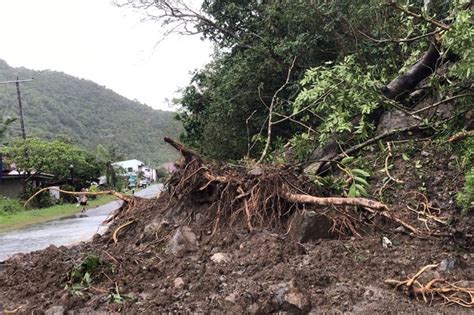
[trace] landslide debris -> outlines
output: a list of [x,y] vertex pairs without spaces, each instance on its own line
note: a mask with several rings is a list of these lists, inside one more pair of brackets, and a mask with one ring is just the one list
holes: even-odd
[[[354,206],[347,203],[324,204],[291,199],[289,195],[300,195],[329,198],[326,192],[320,191],[297,169],[261,166],[251,169],[205,161],[199,155],[175,143],[184,157],[177,171],[168,183],[167,190],[154,200],[135,198],[126,203],[115,213],[108,231],[103,235],[95,235],[92,241],[69,247],[49,247],[42,251],[16,255],[0,265],[0,305],[4,313],[66,313],[77,314],[99,311],[130,313],[191,312],[246,313],[256,314],[283,312],[298,314],[335,311],[362,313],[395,310],[399,312],[438,312],[445,301],[435,294],[416,295],[412,287],[397,292],[386,279],[402,281],[413,278],[422,267],[434,264],[415,279],[424,285],[433,279],[443,279],[462,288],[471,288],[474,280],[473,267],[472,216],[460,217],[452,202],[455,197],[452,192],[462,185],[458,172],[449,162],[451,153],[438,151],[428,143],[412,154],[413,161],[421,160],[422,170],[414,163],[403,163],[401,158],[394,160],[393,178],[403,178],[405,183],[384,187],[382,194],[388,208],[379,207],[376,203]],[[372,195],[376,195],[384,184],[383,175],[375,174]],[[453,305],[441,311],[457,313],[465,310],[461,305]],[[368,153],[367,159],[383,168],[383,162]],[[383,246],[382,236],[390,240],[392,246]],[[461,292],[460,298],[469,303],[469,295]],[[413,188],[424,186],[423,192],[413,193]],[[401,222],[413,227],[418,233],[407,229]],[[446,218],[447,222],[439,222],[432,218]]]

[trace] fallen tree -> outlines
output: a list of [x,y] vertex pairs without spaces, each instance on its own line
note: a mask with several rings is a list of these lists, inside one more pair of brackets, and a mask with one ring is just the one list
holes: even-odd
[[[354,212],[360,215],[355,209],[376,216],[380,216],[390,221],[403,226],[415,234],[420,233],[417,229],[398,218],[391,212],[385,204],[374,200],[358,197],[352,198],[348,197],[318,196],[320,192],[305,175],[292,168],[279,168],[260,165],[250,168],[240,166],[220,165],[214,162],[207,162],[197,153],[185,147],[180,143],[170,138],[163,139],[180,152],[184,158],[178,166],[177,171],[168,183],[168,187],[171,197],[169,207],[179,208],[180,204],[199,203],[208,205],[208,216],[214,220],[213,227],[213,233],[223,224],[233,225],[237,221],[244,222],[249,231],[256,227],[291,227],[290,220],[294,214],[312,207],[330,217],[334,224],[341,224],[346,226],[349,231],[356,232],[360,222],[353,216]],[[336,206],[338,210],[332,215],[326,210]]]

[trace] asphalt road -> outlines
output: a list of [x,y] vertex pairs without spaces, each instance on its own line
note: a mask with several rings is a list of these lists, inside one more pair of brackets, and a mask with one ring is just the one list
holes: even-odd
[[[0,261],[6,260],[9,257],[17,253],[25,253],[43,249],[52,244],[57,246],[64,245],[69,245],[83,241],[87,241],[96,233],[103,233],[108,227],[101,224],[108,216],[113,211],[120,207],[122,201],[114,201],[107,204],[88,210],[84,213],[77,214],[73,216],[33,225],[17,230],[0,233]],[[155,184],[136,193],[136,196],[147,198],[153,198],[162,188],[162,184]]]

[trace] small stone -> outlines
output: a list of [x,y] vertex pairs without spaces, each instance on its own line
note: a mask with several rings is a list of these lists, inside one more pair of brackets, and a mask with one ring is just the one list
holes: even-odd
[[61,315],[65,314],[65,308],[62,306],[52,306],[45,311],[45,315]]
[[230,257],[227,254],[223,253],[216,253],[212,255],[210,259],[214,262],[219,264],[222,263],[227,263],[231,261]]
[[177,256],[181,255],[186,252],[195,251],[199,244],[196,236],[189,227],[181,227],[183,228],[178,228],[173,236],[170,240],[167,245],[166,252]]
[[404,227],[402,226],[400,226],[396,228],[395,227],[394,231],[400,233],[406,233],[406,231]]
[[278,305],[280,305],[281,309],[288,312],[293,313],[307,313],[311,308],[311,301],[308,296],[308,295],[304,293],[293,279],[290,283],[280,286],[276,292],[275,299]]
[[448,271],[448,272],[454,270],[457,266],[457,259],[454,257],[449,257],[447,258],[442,260],[440,264],[439,265],[438,269],[443,272]]
[[237,297],[236,293],[232,293],[226,297],[225,296],[225,300],[232,303],[236,303]]
[[420,155],[421,153],[421,156],[427,157],[430,156],[430,153],[426,151],[422,150],[424,151],[421,151]]
[[330,229],[332,225],[332,221],[326,216],[319,214],[314,211],[304,211],[303,213],[299,212],[295,212],[292,223],[292,227],[290,231],[290,235],[297,241],[302,243],[310,241],[315,241],[324,238],[330,238]]
[[249,171],[248,174],[248,175],[259,176],[263,174],[263,169],[259,167],[255,167],[255,168]]
[[185,284],[183,279],[181,277],[177,277],[174,281],[174,286],[176,289],[180,289],[184,287]]

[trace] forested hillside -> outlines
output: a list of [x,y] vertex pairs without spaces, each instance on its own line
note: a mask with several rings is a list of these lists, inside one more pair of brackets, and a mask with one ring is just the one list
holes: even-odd
[[[89,80],[79,79],[63,73],[51,71],[35,71],[23,68],[12,68],[4,61],[0,59],[0,81],[15,79],[17,75],[21,78],[32,78],[36,80],[21,85],[22,98],[24,105],[25,124],[27,136],[36,136],[46,139],[52,139],[59,138],[70,141],[90,150],[94,150],[99,143],[106,147],[115,146],[124,158],[136,158],[156,166],[175,157],[175,153],[161,141],[164,135],[177,136],[181,131],[181,125],[173,119],[174,113],[165,111],[155,110],[150,107],[128,99],[112,91]],[[15,84],[0,85],[0,114],[18,117],[18,106]],[[18,120],[9,129],[9,137],[20,137],[20,124]]]

